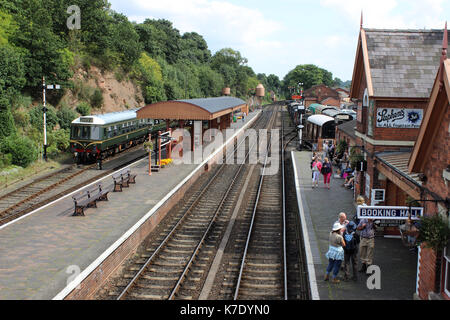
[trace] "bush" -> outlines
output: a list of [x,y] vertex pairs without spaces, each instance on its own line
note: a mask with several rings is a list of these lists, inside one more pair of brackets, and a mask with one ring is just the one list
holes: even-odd
[[12,163],[12,155],[10,153],[6,154],[0,153],[0,169],[10,166]]
[[[32,126],[38,129],[42,130],[43,126],[43,107],[42,105],[38,105],[31,109],[29,113],[30,119]],[[47,131],[51,131],[55,127],[58,122],[58,119],[56,109],[50,105],[47,105],[46,120]]]
[[104,100],[103,95],[101,90],[97,88],[98,89],[95,89],[90,99],[91,106],[95,108],[101,108],[103,104]]
[[29,138],[24,136],[13,135],[8,137],[1,143],[0,148],[0,152],[6,154],[10,153],[11,155],[12,164],[20,166],[25,168],[31,163],[36,160],[38,155],[38,151],[35,145]]
[[30,117],[29,113],[25,110],[19,109],[17,109],[13,111],[13,116],[15,124],[18,128],[24,128],[24,129],[28,127],[30,123]]
[[63,129],[55,131],[54,131],[49,134],[48,139],[48,145],[52,147],[55,147],[56,150],[63,152],[67,151],[70,145],[70,129]]
[[85,116],[90,115],[91,113],[91,107],[88,103],[84,102],[82,102],[77,106],[76,110],[80,115]]
[[61,128],[62,129],[69,129],[72,121],[76,118],[77,118],[77,115],[75,111],[66,106],[62,106],[60,110],[57,113],[58,121]]

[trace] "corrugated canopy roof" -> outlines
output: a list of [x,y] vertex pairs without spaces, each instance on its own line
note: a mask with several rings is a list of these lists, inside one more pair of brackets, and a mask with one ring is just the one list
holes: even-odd
[[225,96],[223,97],[194,99],[170,101],[160,102],[148,105],[138,110],[137,113],[138,118],[168,119],[173,120],[211,120],[246,106],[246,102],[238,98]]
[[379,97],[427,98],[429,97],[435,78],[436,73],[438,68],[442,49],[443,30],[395,30],[373,29],[364,29],[367,42],[367,49],[371,75],[374,96]]

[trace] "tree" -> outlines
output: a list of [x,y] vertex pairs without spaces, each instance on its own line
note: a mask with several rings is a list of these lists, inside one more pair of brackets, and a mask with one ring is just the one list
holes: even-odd
[[0,96],[0,141],[4,138],[12,135],[16,132],[16,128],[14,124],[14,120],[9,106],[10,102],[5,96]]
[[129,71],[131,67],[140,57],[142,49],[142,46],[139,42],[139,36],[131,22],[129,22],[127,17],[122,14],[111,12],[112,21],[109,25],[109,46],[111,50],[117,52],[120,60],[120,65],[125,71]]
[[76,118],[77,118],[77,113],[65,105],[63,105],[57,112],[58,122],[60,126],[61,129],[69,129],[72,121]]
[[283,89],[287,96],[289,95],[289,91],[288,87],[291,86],[297,87],[299,83],[303,83],[304,90],[308,89],[315,85],[324,84],[328,86],[333,86],[332,73],[324,69],[311,64],[306,65],[298,65],[285,76],[283,82]]
[[14,134],[4,139],[0,146],[0,152],[4,154],[12,154],[12,163],[25,168],[32,162],[37,159],[38,152],[36,147],[32,141],[27,137],[23,136],[19,136]]
[[25,66],[23,62],[23,57],[19,50],[9,45],[2,45],[0,48],[0,95],[6,95],[12,97],[20,93],[22,89],[26,82],[25,73]]
[[202,36],[194,32],[186,33],[182,36],[180,43],[181,50],[180,53],[180,59],[189,61],[195,64],[200,64],[209,62],[211,58],[211,53],[208,47],[206,42]]
[[1,10],[0,11],[0,45],[4,45],[8,44],[10,36],[11,37],[16,32],[18,27],[14,20],[12,15],[8,13]]
[[18,29],[10,42],[14,45],[20,48],[24,55],[23,59],[25,66],[27,83],[26,86],[34,90],[35,95],[40,94],[41,90],[42,77],[45,76],[49,82],[56,82],[63,85],[67,84],[66,82],[72,75],[70,67],[67,63],[68,61],[63,58],[64,42],[60,39],[58,35],[54,34],[52,28],[52,18],[50,14],[43,5],[41,0],[24,0],[18,3],[18,9],[14,19],[18,25]]

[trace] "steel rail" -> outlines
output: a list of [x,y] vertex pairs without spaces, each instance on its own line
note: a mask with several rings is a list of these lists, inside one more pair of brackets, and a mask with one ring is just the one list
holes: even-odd
[[283,230],[283,262],[284,284],[284,300],[288,300],[287,271],[287,253],[286,236],[287,238],[286,229],[286,205],[285,182],[285,178],[284,155],[284,148],[285,150],[284,141],[284,124],[283,113],[281,113],[281,165],[282,173],[281,190],[282,208]]

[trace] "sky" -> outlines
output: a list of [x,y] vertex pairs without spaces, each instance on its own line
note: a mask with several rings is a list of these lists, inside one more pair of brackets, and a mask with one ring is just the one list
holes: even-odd
[[143,22],[146,18],[170,20],[181,33],[196,32],[204,37],[212,54],[223,48],[231,48],[240,52],[242,56],[248,59],[248,64],[256,73],[275,74],[282,80],[286,74],[300,64],[314,64],[331,72],[335,76],[344,81],[351,80],[352,76],[362,12],[363,12],[363,28],[388,29],[443,29],[446,21],[450,19],[450,0],[271,0],[109,0],[112,9],[126,15],[130,21]]

